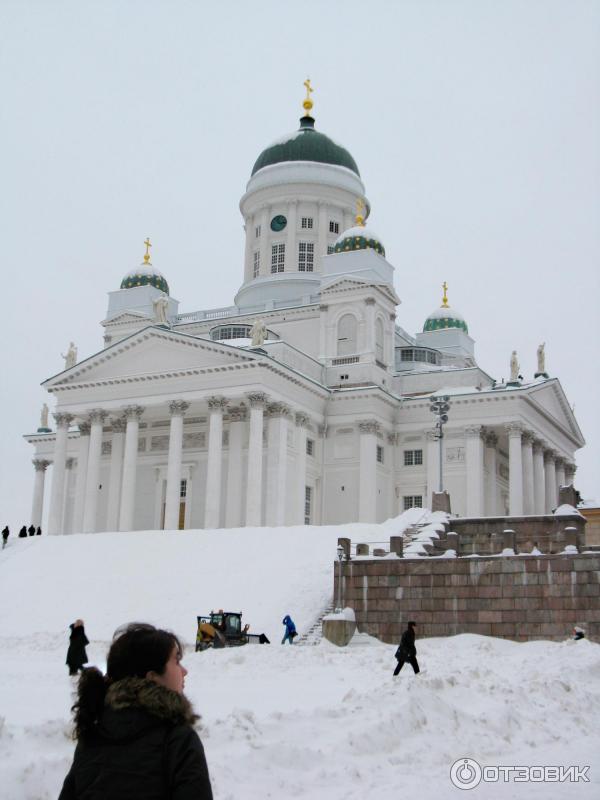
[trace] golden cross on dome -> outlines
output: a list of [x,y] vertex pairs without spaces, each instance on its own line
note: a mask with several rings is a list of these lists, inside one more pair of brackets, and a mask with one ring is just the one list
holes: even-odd
[[146,237],[148,238],[144,241],[144,245],[146,246],[146,252],[144,256],[144,260],[145,264],[150,262],[150,257],[149,250],[152,246],[150,242],[149,237]]
[[360,226],[364,226],[364,216],[362,213],[366,207],[361,197],[356,200],[356,209],[357,211],[355,219],[356,223]]
[[448,282],[444,281],[443,286],[443,291],[442,308],[447,308],[449,307],[448,303],[447,290],[447,283]]
[[313,102],[310,98],[310,94],[315,90],[311,87],[310,78],[307,78],[303,84],[306,89],[306,97],[303,102],[303,107],[306,112],[305,116],[310,116],[310,112],[313,106]]

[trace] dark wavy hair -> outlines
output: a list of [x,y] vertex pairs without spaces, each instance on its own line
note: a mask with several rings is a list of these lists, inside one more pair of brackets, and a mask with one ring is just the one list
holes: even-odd
[[144,623],[130,623],[116,630],[107,658],[107,671],[105,676],[99,669],[92,667],[84,670],[79,680],[76,701],[72,708],[74,715],[74,739],[85,738],[94,732],[103,709],[106,693],[111,684],[128,677],[144,678],[149,671],[162,675],[174,649],[181,655],[182,651],[181,643],[173,633]]

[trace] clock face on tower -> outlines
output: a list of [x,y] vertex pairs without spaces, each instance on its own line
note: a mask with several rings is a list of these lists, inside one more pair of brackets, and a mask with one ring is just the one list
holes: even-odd
[[287,225],[287,220],[285,216],[281,215],[276,215],[271,221],[270,226],[273,231],[276,232],[282,231]]

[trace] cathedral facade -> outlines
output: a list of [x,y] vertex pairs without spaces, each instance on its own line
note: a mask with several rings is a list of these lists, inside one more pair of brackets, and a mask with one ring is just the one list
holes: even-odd
[[[298,130],[274,142],[259,155],[239,205],[245,225],[243,281],[232,306],[181,313],[164,275],[152,264],[148,239],[142,263],[125,276],[118,290],[109,292],[102,350],[78,360],[72,347],[66,356],[65,370],[42,383],[55,400],[54,427],[46,421],[26,439],[35,447],[32,524],[40,525],[45,501],[49,504],[48,533],[379,522],[414,506],[427,506],[441,486],[450,493],[453,513],[473,517],[547,513],[556,506],[558,486],[573,482],[575,452],[585,443],[558,379],[546,374],[542,345],[538,353],[538,372],[528,380],[521,377],[514,353],[509,382],[497,383],[478,363],[466,320],[449,305],[445,285],[441,305],[426,318],[421,332],[411,336],[398,323],[392,264],[387,260],[383,240],[367,225],[370,207],[356,163],[349,152],[316,129],[308,92]],[[449,408],[441,440],[430,398],[444,398]],[[52,480],[44,491],[49,465]]]

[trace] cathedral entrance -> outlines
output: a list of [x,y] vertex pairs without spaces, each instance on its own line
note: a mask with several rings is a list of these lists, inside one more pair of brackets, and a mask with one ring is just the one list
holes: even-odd
[[[187,479],[182,479],[180,483],[180,497],[178,521],[178,530],[185,530],[186,505],[187,493]],[[166,480],[163,480],[161,515],[160,527],[164,530],[165,524],[166,500],[165,502],[166,488]]]

